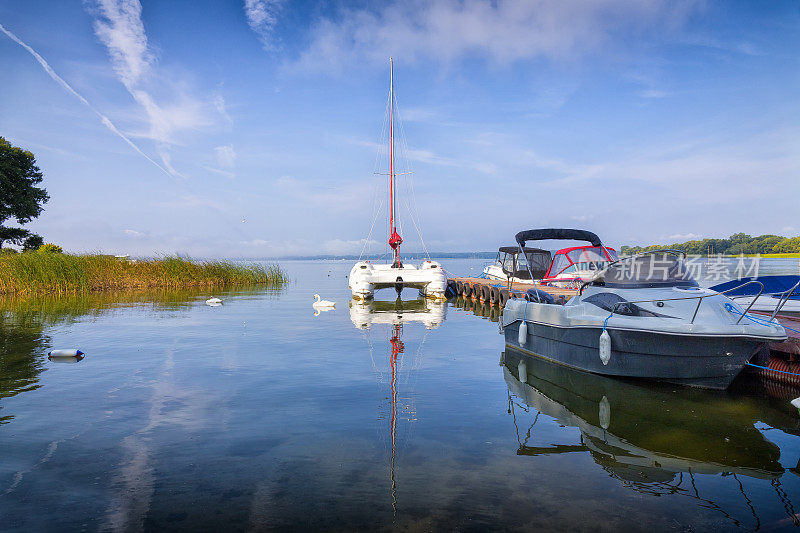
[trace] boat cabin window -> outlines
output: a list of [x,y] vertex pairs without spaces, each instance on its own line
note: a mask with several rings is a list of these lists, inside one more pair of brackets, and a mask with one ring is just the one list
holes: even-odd
[[598,281],[603,281],[606,287],[613,288],[681,287],[698,287],[697,283],[692,276],[682,257],[671,253],[656,253],[633,257],[620,261],[609,266]]
[[501,262],[504,272],[512,274],[516,271],[515,254],[504,253],[503,256],[502,262]]
[[[518,248],[509,247],[506,249],[501,249],[502,253],[502,258],[500,262],[504,271],[509,275],[521,279],[530,279],[530,274],[532,273],[535,279],[543,278],[551,262],[551,256],[550,251],[525,247],[525,254],[520,253]],[[528,265],[530,265],[531,273],[529,273]]]

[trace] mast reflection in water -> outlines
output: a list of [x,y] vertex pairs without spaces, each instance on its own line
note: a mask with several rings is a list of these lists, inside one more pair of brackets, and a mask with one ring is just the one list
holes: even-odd
[[[595,463],[626,488],[647,495],[682,495],[696,500],[700,506],[715,510],[738,526],[742,525],[734,509],[727,509],[701,494],[696,483],[696,475],[716,475],[728,478],[741,495],[758,528],[761,521],[742,481],[746,477],[769,481],[791,521],[799,525],[793,501],[781,487],[780,478],[787,472],[780,463],[781,449],[765,437],[764,429],[755,425],[770,422],[783,430],[796,425],[791,419],[792,414],[778,408],[769,413],[744,395],[739,402],[728,393],[631,382],[581,372],[508,348],[500,358],[509,393],[508,408],[517,432],[518,448],[517,455],[538,456],[571,453],[589,453]],[[536,423],[542,415],[550,417],[563,426],[576,428],[581,432],[577,442],[536,444]]]
[[[350,319],[357,328],[365,331],[365,337],[369,345],[372,364],[380,383],[388,382],[390,403],[388,416],[389,424],[390,456],[389,475],[393,514],[397,512],[397,489],[395,465],[397,450],[397,429],[399,417],[408,423],[409,430],[412,422],[416,420],[416,411],[409,376],[419,369],[422,348],[429,332],[442,324],[446,318],[447,302],[420,299],[408,301],[404,301],[399,298],[395,301],[366,301],[350,300]],[[375,347],[368,331],[375,325],[388,325],[390,329],[388,367],[379,366],[375,360]],[[411,362],[406,362],[405,344],[402,340],[403,325],[414,322],[423,324],[426,331]],[[403,382],[405,397],[398,397],[399,378],[402,372],[404,378]],[[398,405],[402,410],[398,414]]]

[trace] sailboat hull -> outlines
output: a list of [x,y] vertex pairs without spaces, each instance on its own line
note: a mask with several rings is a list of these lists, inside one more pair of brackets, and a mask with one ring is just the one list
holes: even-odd
[[404,265],[397,267],[387,264],[376,264],[362,261],[355,264],[349,274],[349,285],[353,298],[363,300],[373,298],[376,290],[387,288],[395,289],[399,286],[406,288],[418,289],[422,296],[435,299],[445,299],[446,281],[446,276],[440,264],[434,261],[425,261],[418,267],[411,265]]

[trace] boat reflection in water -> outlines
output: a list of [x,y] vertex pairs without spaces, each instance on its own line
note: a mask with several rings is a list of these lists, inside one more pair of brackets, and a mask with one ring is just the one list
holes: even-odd
[[429,330],[438,327],[446,318],[447,303],[443,301],[437,301],[428,299],[404,300],[398,299],[394,301],[380,301],[370,300],[364,301],[350,300],[350,319],[358,329],[368,329],[374,324],[389,324],[395,326],[400,326],[404,323],[413,322],[420,322]]
[[[536,456],[569,453],[589,453],[596,464],[626,487],[641,493],[654,495],[681,494],[697,499],[700,505],[713,507],[730,518],[729,513],[701,495],[695,482],[695,474],[730,476],[734,489],[742,492],[743,500],[759,525],[760,520],[742,483],[743,476],[769,481],[787,513],[790,524],[798,525],[794,505],[779,481],[786,471],[780,462],[781,448],[764,436],[765,424],[772,424],[785,437],[800,434],[795,414],[779,405],[769,406],[768,400],[751,396],[736,397],[726,393],[653,384],[644,384],[581,372],[508,348],[500,358],[509,393],[509,413],[513,417],[519,444],[517,455]],[[560,425],[577,428],[580,432],[579,441],[560,444],[535,445],[536,438],[535,425],[541,415],[552,417]],[[790,472],[798,476],[798,468],[790,468]]]
[[[393,513],[397,513],[397,489],[395,465],[398,436],[398,421],[406,422],[406,427],[410,436],[410,426],[416,419],[416,411],[410,378],[419,368],[421,361],[421,351],[428,333],[442,324],[446,318],[447,301],[438,301],[427,299],[403,301],[399,297],[396,301],[350,300],[350,317],[355,327],[365,331],[373,367],[382,386],[389,385],[389,394],[380,396],[389,398],[388,412],[381,417],[389,422],[390,459],[389,472]],[[387,365],[381,365],[374,353],[376,347],[368,334],[373,325],[390,325]],[[423,324],[426,330],[413,357],[408,358],[402,338],[404,325],[415,322]],[[399,392],[399,387],[403,387],[403,396]]]

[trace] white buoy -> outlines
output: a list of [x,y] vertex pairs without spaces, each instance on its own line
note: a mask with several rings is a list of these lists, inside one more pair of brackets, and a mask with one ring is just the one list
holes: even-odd
[[84,353],[77,349],[61,349],[57,350],[51,350],[48,354],[48,361],[59,363],[76,363],[80,361],[84,358]]
[[48,356],[48,361],[55,363],[64,363],[71,364],[76,363],[81,361],[85,357],[82,355],[77,356]]
[[56,350],[52,350],[46,354],[50,357],[76,357],[84,355],[84,353],[77,349],[58,349]]
[[518,368],[518,374],[519,380],[522,384],[527,382],[527,366],[525,361],[524,359],[519,361]]
[[528,330],[527,323],[523,320],[519,326],[518,337],[518,342],[520,347],[524,347],[524,345],[527,339]]
[[607,365],[610,360],[611,354],[611,341],[610,336],[606,330],[603,330],[599,340],[599,351],[601,362],[602,360],[603,365]]
[[222,300],[218,298],[214,297],[211,298],[205,301],[206,305],[214,307],[223,305],[222,304]]

